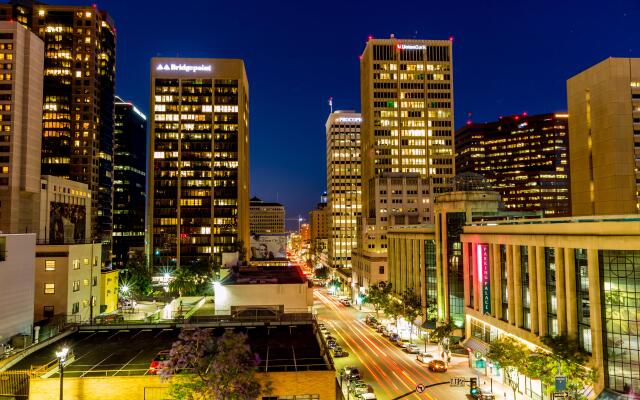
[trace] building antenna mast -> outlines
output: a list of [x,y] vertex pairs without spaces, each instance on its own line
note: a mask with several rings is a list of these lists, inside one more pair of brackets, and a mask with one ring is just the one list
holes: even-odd
[[328,102],[330,109],[330,113],[333,113],[333,98],[331,97],[329,97]]

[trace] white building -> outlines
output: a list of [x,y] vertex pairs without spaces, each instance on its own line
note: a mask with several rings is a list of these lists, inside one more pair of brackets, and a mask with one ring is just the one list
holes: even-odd
[[17,334],[24,334],[31,335],[34,318],[34,279],[36,234],[0,234],[0,344],[4,344],[13,336]]
[[263,310],[269,314],[277,315],[285,313],[310,313],[313,305],[313,290],[298,265],[282,267],[260,267],[240,268],[237,272],[233,272],[218,283],[214,284],[216,315],[223,315],[228,314],[237,315],[246,312],[248,318],[257,310]]

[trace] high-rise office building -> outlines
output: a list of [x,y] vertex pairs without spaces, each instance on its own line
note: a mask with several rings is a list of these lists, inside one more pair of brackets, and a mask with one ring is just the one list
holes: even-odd
[[145,115],[133,104],[116,97],[115,108],[114,151],[114,198],[113,221],[113,265],[117,267],[124,267],[131,253],[135,252],[144,253],[146,192],[146,173],[147,153],[146,149],[147,137],[147,120]]
[[417,173],[429,180],[431,195],[448,191],[452,188],[449,181],[454,175],[454,151],[452,42],[448,40],[433,40],[397,39],[393,35],[388,39],[369,39],[361,57],[362,147],[363,212],[367,216],[369,204],[367,186],[372,178],[383,173]]
[[13,0],[8,4],[0,4],[0,19],[17,21],[38,35],[44,42],[44,97],[42,127],[42,174],[61,177],[88,184],[92,194],[92,238],[110,242],[112,226],[113,121],[114,107],[116,34],[113,23],[107,13],[91,6],[69,6],[49,5],[31,1]]
[[311,243],[310,248],[311,254],[317,257],[328,249],[328,239],[330,235],[329,230],[329,217],[327,203],[327,193],[324,192],[319,203],[317,203],[316,208],[309,212],[310,230],[310,239]]
[[456,132],[456,170],[457,174],[470,173],[482,174],[491,188],[500,194],[506,210],[513,211],[543,211],[546,217],[570,216],[570,201],[568,119],[567,113],[550,113],[531,116],[525,114],[502,117],[497,121],[485,123],[468,123]]
[[9,233],[34,233],[39,229],[38,210],[40,191],[40,161],[42,101],[42,80],[44,44],[35,34],[23,29],[18,23],[1,21],[0,26],[0,232]]
[[266,202],[254,196],[250,201],[250,230],[251,234],[285,234],[285,210],[282,204],[275,202]]
[[567,83],[571,177],[571,199],[573,215],[635,214],[640,212],[640,58],[609,58],[569,79]]
[[360,114],[352,111],[335,111],[329,115],[326,124],[327,168],[327,175],[329,226],[330,231],[328,245],[330,265],[335,268],[351,268],[351,251],[357,244],[357,221],[361,215],[361,153],[360,132],[362,120]]
[[151,103],[150,156],[148,188],[148,242],[153,266],[186,266],[198,261],[222,263],[222,253],[237,251],[241,240],[245,251],[249,243],[249,188],[248,83],[243,61],[238,59],[172,58],[153,58],[151,64]]

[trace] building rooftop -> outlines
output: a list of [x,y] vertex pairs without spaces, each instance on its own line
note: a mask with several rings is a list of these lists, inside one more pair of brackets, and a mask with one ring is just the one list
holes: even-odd
[[275,206],[280,207],[284,206],[280,203],[274,202],[265,202],[259,198],[255,196],[254,197],[250,199],[250,206]]
[[631,214],[629,215],[617,215],[595,216],[581,216],[569,217],[547,218],[525,219],[500,220],[484,221],[474,221],[471,225],[479,226],[486,225],[490,226],[503,225],[529,225],[552,224],[575,223],[613,222],[640,222],[640,215]]
[[259,284],[301,284],[306,282],[306,277],[298,265],[289,265],[287,266],[269,266],[247,267],[240,267],[237,271],[230,274],[221,281],[222,285]]
[[[64,346],[68,347],[74,356],[71,362],[65,366],[64,376],[74,377],[147,375],[151,361],[159,351],[171,349],[172,343],[177,340],[180,328],[131,328],[123,329],[105,326],[104,328],[81,330],[70,335],[29,355],[12,367],[11,370],[24,370],[49,364],[56,359],[55,352]],[[227,328],[246,333],[251,351],[259,355],[260,363],[257,369],[264,371],[330,370],[331,366],[326,363],[321,355],[320,346],[313,332],[313,324],[291,325],[212,328],[215,336],[221,336]],[[51,378],[59,377],[55,373]]]

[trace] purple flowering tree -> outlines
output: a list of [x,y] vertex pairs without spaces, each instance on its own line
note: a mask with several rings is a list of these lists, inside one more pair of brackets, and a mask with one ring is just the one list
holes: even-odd
[[232,399],[236,400],[255,399],[263,393],[267,394],[269,390],[269,383],[257,378],[256,373],[259,358],[251,352],[249,345],[245,342],[248,335],[227,331],[220,337],[214,337],[211,329],[195,328],[182,330],[177,341],[173,343],[168,362],[160,371],[161,376],[164,380],[171,379],[170,396],[174,399],[187,400],[198,399],[227,400]]

